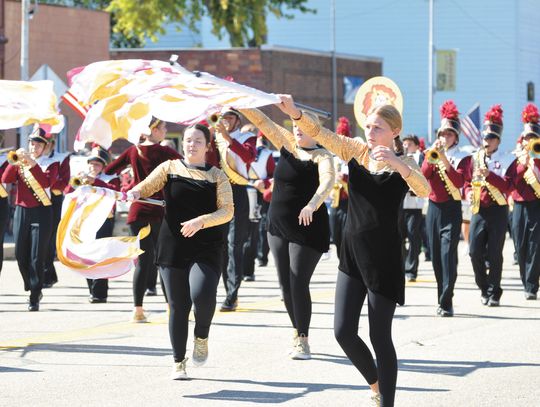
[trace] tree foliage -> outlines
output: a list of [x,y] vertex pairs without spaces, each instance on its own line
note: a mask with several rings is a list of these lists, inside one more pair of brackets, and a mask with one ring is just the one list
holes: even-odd
[[104,10],[111,13],[112,42],[114,46],[141,46],[148,37],[154,41],[161,35],[165,34],[165,24],[172,23],[179,29],[187,27],[194,32],[198,32],[198,24],[204,15],[210,17],[212,24],[212,33],[221,39],[228,34],[231,46],[240,47],[248,45],[258,46],[265,42],[267,31],[266,18],[270,13],[279,18],[293,18],[289,11],[296,10],[304,12],[316,12],[306,7],[307,0],[126,0],[44,0],[43,3],[69,5]]

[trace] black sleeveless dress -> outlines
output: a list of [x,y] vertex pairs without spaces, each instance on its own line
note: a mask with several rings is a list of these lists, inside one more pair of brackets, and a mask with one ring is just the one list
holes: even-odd
[[403,239],[399,226],[398,218],[402,201],[409,188],[407,184],[398,172],[385,172],[373,174],[355,160],[350,160],[349,165],[349,201],[348,212],[341,249],[339,269],[354,278],[362,279],[367,288],[403,305],[405,283],[401,248]]
[[[211,213],[217,210],[216,197],[217,183],[204,180],[198,180],[178,175],[169,174],[164,189],[166,205],[166,211],[159,233],[156,257],[157,265],[185,268],[194,262],[200,262],[211,266],[217,273],[221,272],[223,261],[224,246],[226,239],[227,224],[199,230],[195,235],[189,238],[184,237],[180,232],[182,222],[192,219],[201,215]],[[213,168],[208,165],[205,170]]]
[[301,211],[310,201],[319,186],[319,178],[318,165],[312,161],[304,161],[297,158],[283,147],[280,151],[281,155],[274,173],[274,184],[271,202],[268,213],[268,230],[270,234],[301,245],[305,245],[323,253],[328,251],[330,234],[328,213],[324,203],[313,213],[313,221],[307,226],[299,225],[298,217]]

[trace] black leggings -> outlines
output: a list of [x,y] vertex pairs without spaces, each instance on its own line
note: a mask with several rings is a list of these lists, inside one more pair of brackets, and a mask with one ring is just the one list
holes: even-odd
[[198,338],[207,338],[212,320],[215,311],[217,288],[220,276],[219,271],[201,263],[192,263],[189,267],[182,269],[170,267],[160,267],[160,274],[167,293],[170,308],[169,321],[169,333],[175,362],[182,362],[185,358],[186,346],[188,335],[189,313],[194,302],[195,325],[194,336]]
[[[140,249],[145,252],[139,255],[133,278],[133,288],[134,306],[142,306],[145,292],[147,288],[147,283],[157,272],[157,268],[154,262],[155,260],[155,249],[157,242],[161,221],[150,222],[151,230],[150,235],[140,241]],[[136,221],[129,224],[132,235],[136,236],[141,229],[149,224],[148,222]]]
[[282,290],[284,302],[291,321],[298,334],[308,336],[312,310],[312,305],[309,287],[310,280],[317,264],[322,254],[314,249],[310,247],[293,243],[268,233],[268,242],[275,261],[280,285]]
[[[378,381],[381,398],[381,407],[393,406],[394,400],[397,376],[397,358],[392,340],[391,327],[396,304],[391,300],[381,295],[368,290],[362,280],[353,278],[342,272],[338,272],[335,299],[334,332],[336,339],[348,357],[370,385]],[[370,340],[375,352],[377,360],[376,366],[372,355],[366,344],[358,335],[359,318],[366,294],[368,298],[368,311]]]

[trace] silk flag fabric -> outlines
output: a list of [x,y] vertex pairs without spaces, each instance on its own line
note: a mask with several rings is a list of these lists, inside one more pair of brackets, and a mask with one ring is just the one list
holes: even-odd
[[36,123],[47,123],[51,125],[56,125],[60,123],[60,118],[57,109],[57,99],[53,89],[53,82],[49,80],[37,81],[18,81],[0,80],[0,129],[7,129],[16,128]]
[[58,260],[73,271],[88,279],[113,278],[125,274],[134,268],[139,254],[143,253],[138,242],[150,233],[150,226],[143,228],[137,236],[113,237],[96,239],[96,234],[111,212],[117,199],[122,199],[124,194],[109,189],[90,186],[81,186],[65,197],[62,208],[62,217],[58,227],[56,244]]
[[219,78],[207,73],[191,72],[177,64],[172,65],[167,62],[154,60],[112,60],[93,63],[83,68],[77,68],[67,73],[71,89],[62,98],[84,118],[74,147],[79,150],[86,142],[95,142],[107,149],[116,138],[126,138],[133,143],[138,143],[141,134],[149,134],[148,126],[152,116],[164,121],[189,125],[203,120],[226,107],[242,108],[257,107],[280,102],[277,96]]

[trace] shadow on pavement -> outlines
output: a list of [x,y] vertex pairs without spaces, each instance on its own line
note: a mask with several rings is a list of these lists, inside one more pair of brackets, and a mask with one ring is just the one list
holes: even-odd
[[[47,352],[70,353],[106,354],[123,355],[148,356],[166,356],[171,355],[171,349],[154,348],[146,347],[124,346],[98,345],[84,344],[67,344],[63,343],[59,344],[49,343],[44,344],[30,344],[24,347],[24,352],[20,355],[23,357],[32,352]],[[22,347],[15,347],[3,350],[8,352],[13,351],[20,351]]]

